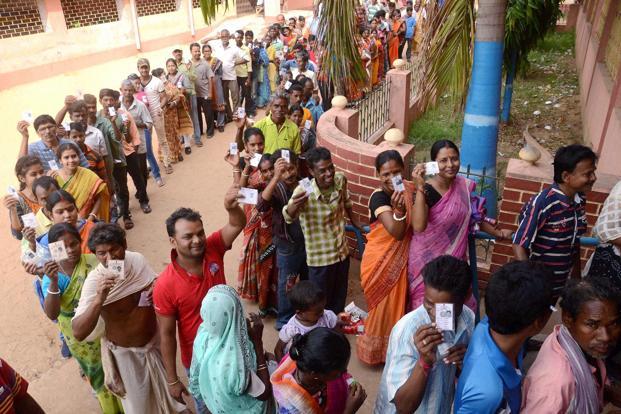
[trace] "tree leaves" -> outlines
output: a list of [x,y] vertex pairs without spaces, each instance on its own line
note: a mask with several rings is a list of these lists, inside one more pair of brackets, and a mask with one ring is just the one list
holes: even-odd
[[[202,14],[205,24],[210,25],[213,20],[215,19],[217,10],[222,4],[223,1],[224,3],[225,12],[229,7],[229,0],[200,0],[200,6]],[[232,5],[236,0],[230,0]]]

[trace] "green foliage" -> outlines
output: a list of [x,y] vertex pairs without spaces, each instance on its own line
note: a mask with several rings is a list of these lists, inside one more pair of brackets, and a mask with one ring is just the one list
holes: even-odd
[[438,97],[445,93],[449,94],[456,108],[462,108],[464,104],[467,93],[471,69],[475,22],[474,17],[474,0],[445,0],[443,7],[439,8],[436,0],[431,0],[427,6],[427,19],[418,67],[414,70],[416,86],[419,96],[419,104],[424,112],[428,107],[434,106]]
[[509,0],[505,22],[505,43],[504,54],[505,68],[510,67],[511,55],[515,52],[517,59],[517,68],[524,68],[528,61],[527,58],[528,54],[546,34],[555,28],[557,21],[561,15],[560,6],[561,0]]
[[429,160],[429,151],[434,142],[441,139],[450,139],[459,145],[463,120],[463,112],[454,113],[449,99],[441,99],[436,107],[427,111],[411,125],[408,135],[408,141],[415,145],[417,161]]
[[[200,0],[200,6],[204,21],[208,25],[215,19],[216,13],[218,8],[223,4],[220,3],[224,3],[225,12],[229,7],[229,0],[220,0],[222,1],[214,0]],[[230,0],[231,4],[234,4],[235,0]]]
[[321,8],[318,33],[317,38],[322,40],[324,47],[321,54],[321,73],[333,84],[336,94],[341,95],[351,96],[350,91],[354,89],[356,84],[367,84],[367,74],[364,69],[357,42],[359,36],[356,23],[355,10],[359,4],[358,0],[319,0],[317,7]]

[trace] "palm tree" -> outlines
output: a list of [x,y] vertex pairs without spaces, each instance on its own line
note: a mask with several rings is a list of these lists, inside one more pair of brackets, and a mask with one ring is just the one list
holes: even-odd
[[549,32],[555,28],[557,21],[561,14],[560,6],[561,0],[509,0],[506,18],[504,63],[506,74],[505,87],[501,118],[504,123],[509,122],[514,79],[518,68],[523,68],[528,64],[527,57],[530,50]]
[[[225,11],[229,9],[229,0],[200,0],[200,6],[203,17],[205,24],[209,25],[215,18],[217,9],[224,3]],[[231,4],[235,4],[235,0],[231,0]]]
[[[479,5],[477,13],[474,48],[474,60],[471,79],[465,109],[464,120],[462,132],[461,153],[462,164],[470,166],[470,170],[476,174],[481,174],[485,170],[486,176],[495,178],[496,170],[496,161],[501,85],[506,12],[507,0],[479,0]],[[480,183],[484,189],[483,194],[488,200],[488,214],[495,218],[497,197],[495,180],[482,178]]]

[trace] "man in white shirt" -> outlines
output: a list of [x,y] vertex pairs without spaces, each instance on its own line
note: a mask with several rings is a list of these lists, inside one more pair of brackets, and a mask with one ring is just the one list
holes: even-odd
[[309,56],[308,52],[303,50],[296,53],[296,61],[297,67],[291,67],[291,72],[294,80],[300,74],[301,74],[308,78],[312,79],[313,83],[315,84],[317,83],[316,74],[315,72],[308,69]]
[[[239,89],[237,81],[236,65],[246,65],[249,61],[249,57],[235,45],[230,43],[230,34],[228,30],[224,29],[215,37],[220,39],[220,44],[216,43],[213,46],[213,51],[215,56],[222,61],[222,84],[225,103],[227,120],[232,120],[232,112],[231,107],[237,109],[239,102]],[[201,44],[215,39],[209,36],[202,39]],[[230,99],[232,99],[232,107],[231,106]]]
[[153,77],[150,73],[150,66],[149,61],[145,58],[140,58],[137,62],[137,66],[140,76],[140,81],[148,101],[148,107],[153,123],[154,128],[157,136],[159,146],[163,154],[164,169],[168,175],[173,172],[169,157],[169,148],[166,139],[165,126],[164,119],[161,107],[161,103],[167,101],[164,85],[160,79]]

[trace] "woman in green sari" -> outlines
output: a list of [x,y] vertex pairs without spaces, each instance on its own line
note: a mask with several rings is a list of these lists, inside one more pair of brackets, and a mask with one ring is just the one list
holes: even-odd
[[47,316],[52,320],[58,320],[58,326],[64,337],[73,357],[75,358],[96,394],[104,414],[114,414],[123,412],[121,402],[104,386],[104,374],[101,360],[100,341],[90,342],[80,342],[76,340],[72,332],[71,321],[79,301],[84,282],[90,271],[99,264],[94,254],[81,254],[81,237],[75,227],[65,223],[60,223],[52,226],[48,234],[48,239],[50,243],[59,241],[64,243],[68,258],[57,263],[53,261],[47,262],[44,267],[45,274],[42,281],[42,288],[45,300],[44,309]]
[[192,362],[189,374],[189,387],[192,394],[201,398],[211,413],[275,414],[266,357],[263,350],[262,335],[263,325],[259,316],[251,313],[249,319],[245,318],[242,304],[236,290],[226,285],[220,284],[212,287],[203,300],[200,313],[203,321],[200,326],[194,341]]

